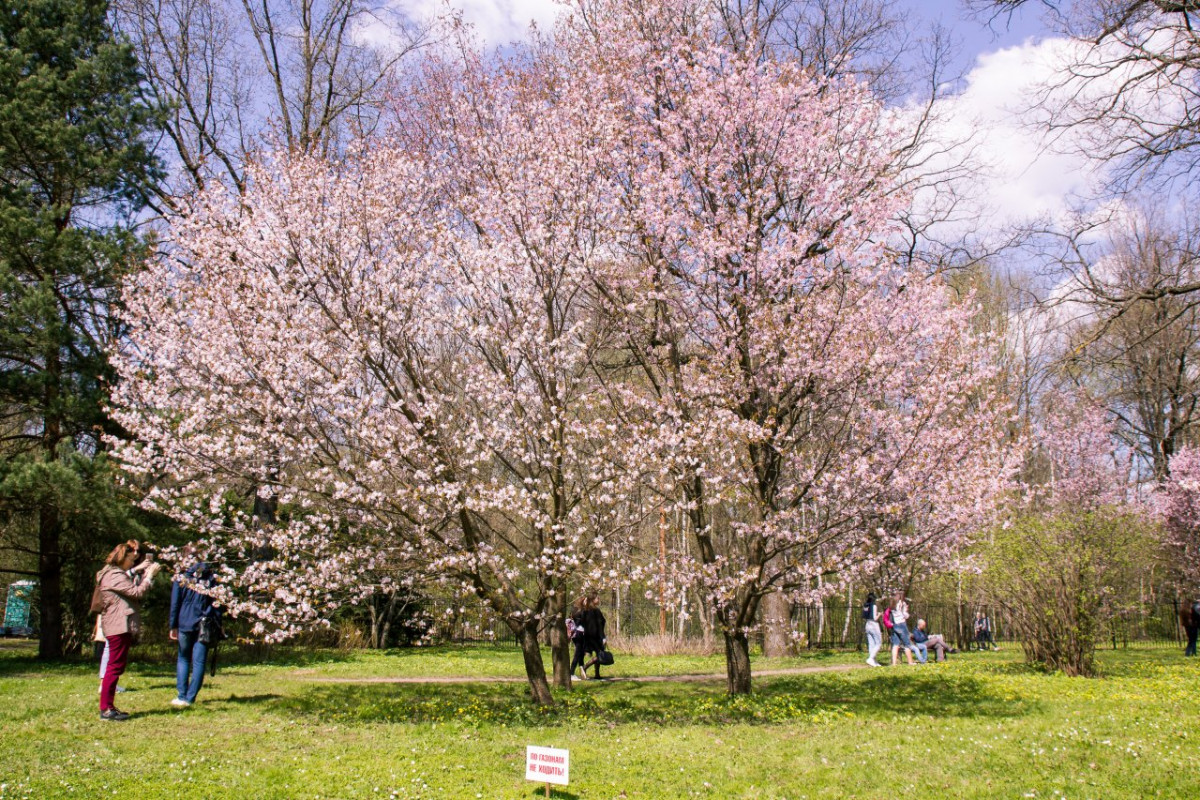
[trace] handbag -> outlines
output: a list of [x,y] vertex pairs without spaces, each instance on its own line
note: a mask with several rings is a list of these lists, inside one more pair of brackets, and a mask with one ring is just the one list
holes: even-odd
[[89,614],[99,614],[103,612],[106,605],[104,595],[97,580],[93,593],[89,609]]
[[600,666],[611,666],[614,662],[614,658],[612,653],[606,649],[602,649],[596,654],[597,661]]
[[228,637],[224,632],[218,615],[214,613],[209,613],[200,618],[197,640],[207,646],[213,646]]

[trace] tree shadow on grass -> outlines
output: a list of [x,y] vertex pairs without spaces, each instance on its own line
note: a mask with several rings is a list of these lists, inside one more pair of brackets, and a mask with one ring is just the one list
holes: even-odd
[[[227,698],[213,697],[202,697],[199,702],[206,707],[217,707],[229,704],[236,705],[249,705],[270,704],[279,700],[282,696],[275,694],[259,694],[255,695],[241,696],[233,695]],[[190,714],[196,713],[196,707],[179,709],[165,704],[161,707],[132,712],[132,719],[159,717],[185,717]]]
[[752,656],[752,664],[756,669],[765,665],[768,669],[771,662],[777,662],[784,666],[806,666],[814,663],[841,662],[848,654],[854,654],[855,651],[819,648],[803,650],[802,655],[788,656],[775,659],[768,659],[758,654]]
[[835,674],[779,677],[760,682],[758,691],[766,696],[789,696],[821,706],[841,708],[861,717],[918,716],[976,718],[1003,718],[1023,715],[1038,709],[1038,703],[1032,699],[1013,696],[993,688],[987,680],[971,675],[950,674],[931,670],[903,676],[902,680],[892,675],[873,673],[868,677],[853,677]]
[[[559,788],[552,787],[549,796],[553,800],[579,800],[579,795],[570,792]],[[534,800],[547,797],[543,784],[530,793],[530,797]]]
[[[306,667],[319,665],[351,662],[359,658],[360,654],[356,651],[327,648],[315,648],[296,645],[280,646],[266,646],[257,644],[243,645],[231,645],[225,642],[216,651],[221,666],[227,667],[252,665],[290,667]],[[174,664],[175,650],[171,649],[168,654],[170,662]]]
[[[256,648],[244,648],[224,645],[216,651],[221,672],[231,676],[248,674],[232,669],[237,666],[260,665],[301,668],[353,661],[360,656],[352,651],[290,647],[273,648],[268,655]],[[57,675],[68,675],[76,672],[97,669],[97,663],[89,647],[85,653],[78,656],[46,661],[37,659],[37,642],[0,648],[0,678]],[[177,644],[137,645],[131,656],[127,674],[142,676],[173,676],[177,655]]]
[[270,693],[260,694],[241,696],[233,694],[227,698],[215,699],[206,702],[242,705],[248,705],[268,703],[273,703],[282,699],[282,695]]
[[555,690],[556,706],[545,710],[532,705],[522,684],[342,684],[313,687],[279,702],[281,712],[351,723],[455,723],[472,727],[494,726],[565,727],[600,724],[646,724],[678,726],[743,724],[822,723],[848,717],[877,718],[922,716],[1003,718],[1026,714],[1038,707],[1033,700],[1002,695],[977,677],[932,672],[928,674],[874,675],[863,678],[835,673],[771,678],[758,681],[756,691],[748,696],[728,697],[723,682],[651,683],[617,682],[585,685],[570,692]]
[[37,658],[38,641],[34,640],[0,639],[0,678],[10,678],[30,676],[66,675],[78,670],[83,664],[88,664],[95,670],[96,661],[85,661],[83,657],[42,661]]

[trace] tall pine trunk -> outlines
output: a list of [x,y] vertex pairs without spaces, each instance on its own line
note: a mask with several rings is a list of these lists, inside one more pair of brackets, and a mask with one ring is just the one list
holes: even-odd
[[[61,515],[53,497],[42,501],[38,519],[38,563],[40,599],[39,608],[40,614],[39,659],[55,659],[63,657],[63,638],[61,532]],[[41,442],[42,456],[49,465],[54,461],[63,431],[62,422],[57,412],[60,404],[61,359],[55,342],[45,352],[45,384],[42,438]]]
[[41,508],[39,515],[39,583],[40,596],[39,609],[40,614],[39,659],[57,659],[63,656],[62,571],[60,552],[61,519],[58,509],[49,502]]

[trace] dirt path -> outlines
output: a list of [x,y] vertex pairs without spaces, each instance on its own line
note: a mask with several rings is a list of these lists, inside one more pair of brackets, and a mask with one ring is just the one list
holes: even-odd
[[[525,677],[476,677],[462,676],[440,677],[375,677],[353,678],[315,677],[316,670],[298,670],[292,675],[301,680],[317,683],[350,684],[451,684],[484,683],[526,683]],[[708,682],[724,680],[726,676],[722,673],[690,674],[666,676],[608,677],[601,679],[606,683]],[[859,664],[833,665],[757,671],[752,672],[754,677],[770,677],[832,672],[842,672],[866,668]]]

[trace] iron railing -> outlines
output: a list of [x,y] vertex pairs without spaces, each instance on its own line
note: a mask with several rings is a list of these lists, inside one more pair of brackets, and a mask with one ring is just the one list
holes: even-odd
[[[797,647],[805,649],[865,649],[865,632],[859,606],[832,602],[822,605],[796,605],[792,607],[790,633]],[[1139,605],[1103,621],[1098,645],[1103,648],[1119,648],[1131,646],[1182,647],[1186,637],[1178,621],[1178,610],[1172,602]],[[976,611],[982,611],[990,619],[992,636],[997,643],[1014,643],[1011,621],[1003,609],[979,605],[962,605],[911,601],[909,627],[914,629],[918,619],[925,619],[927,632],[941,634],[954,646],[965,649],[973,646],[975,641],[974,623]],[[665,634],[681,640],[699,640],[705,637],[705,627],[699,612],[688,615],[669,613],[664,616],[653,601],[625,596],[617,607],[604,607],[609,635],[633,637]],[[474,644],[516,645],[515,637],[502,620],[481,607],[469,607],[454,616],[439,620],[432,638],[435,642]],[[761,627],[753,637],[756,644],[762,645]]]

